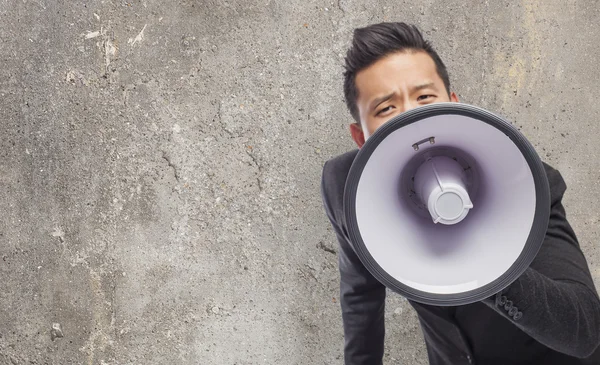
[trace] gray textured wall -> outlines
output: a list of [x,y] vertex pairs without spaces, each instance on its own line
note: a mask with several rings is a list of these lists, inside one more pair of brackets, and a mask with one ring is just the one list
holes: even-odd
[[[418,23],[437,48],[450,68],[453,87],[462,100],[503,114],[520,127],[546,161],[559,168],[569,186],[566,201],[568,212],[591,266],[596,283],[600,283],[599,212],[598,120],[600,7],[599,1],[379,1],[353,0],[317,1],[206,1],[113,0],[101,1],[1,0],[0,15],[0,364],[340,364],[343,339],[338,299],[337,244],[323,212],[319,192],[321,166],[324,160],[353,148],[341,88],[342,61],[353,28],[388,19]],[[387,364],[426,364],[426,353],[415,315],[405,300],[393,294],[387,304],[388,328],[386,359]],[[61,325],[62,333],[51,332],[53,322]]]

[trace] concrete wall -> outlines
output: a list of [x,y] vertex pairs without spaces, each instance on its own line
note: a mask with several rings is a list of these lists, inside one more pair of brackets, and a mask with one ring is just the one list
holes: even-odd
[[[570,186],[564,202],[596,279],[600,283],[599,216],[600,194],[598,73],[599,1],[398,1],[337,0],[333,1],[116,0],[94,1],[2,0],[0,10],[0,364],[341,364],[343,339],[338,299],[337,244],[322,209],[319,192],[321,166],[324,160],[353,148],[341,88],[343,59],[353,28],[375,22],[400,20],[418,24],[440,52],[450,69],[453,87],[463,101],[501,113],[517,124],[547,161],[559,169]],[[426,354],[415,314],[405,300],[392,294],[387,307],[386,364],[426,364]]]

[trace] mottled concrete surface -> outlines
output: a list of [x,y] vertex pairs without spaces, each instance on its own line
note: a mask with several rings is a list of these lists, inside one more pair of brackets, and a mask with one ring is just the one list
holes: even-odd
[[[599,73],[600,2],[596,1],[383,1],[345,0],[333,1],[93,1],[0,0],[0,364],[340,364],[343,340],[338,299],[337,244],[323,212],[319,194],[321,166],[324,160],[353,148],[341,89],[343,57],[353,28],[388,19],[418,23],[448,63],[454,88],[463,101],[493,110],[514,120],[547,161],[561,170],[569,186],[565,204],[598,284],[600,280],[599,223]],[[415,314],[405,300],[392,294],[387,308],[386,364],[426,364],[426,354]]]

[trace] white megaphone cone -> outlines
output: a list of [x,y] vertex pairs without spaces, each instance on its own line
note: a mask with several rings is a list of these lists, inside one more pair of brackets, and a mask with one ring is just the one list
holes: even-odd
[[522,134],[503,119],[483,109],[461,103],[438,103],[417,108],[396,116],[378,129],[364,144],[354,161],[349,173],[344,194],[344,208],[349,237],[359,257],[367,269],[386,286],[412,300],[433,305],[459,305],[475,302],[495,294],[509,285],[528,267],[540,248],[547,228],[550,206],[549,186],[543,165],[532,146]]

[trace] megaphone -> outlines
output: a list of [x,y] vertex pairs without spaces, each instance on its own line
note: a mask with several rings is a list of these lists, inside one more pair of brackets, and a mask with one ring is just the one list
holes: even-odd
[[411,300],[429,305],[444,306],[464,305],[488,298],[504,289],[520,276],[532,262],[541,247],[547,229],[550,210],[550,189],[543,164],[530,142],[505,119],[479,107],[460,103],[436,103],[410,110],[396,116],[377,129],[361,148],[351,166],[344,190],[344,215],[350,240],[361,262],[375,278],[392,290]]

